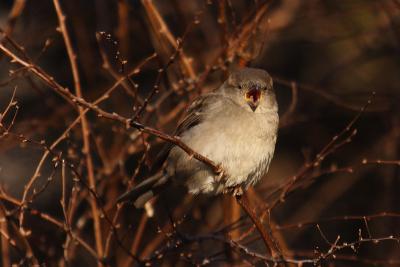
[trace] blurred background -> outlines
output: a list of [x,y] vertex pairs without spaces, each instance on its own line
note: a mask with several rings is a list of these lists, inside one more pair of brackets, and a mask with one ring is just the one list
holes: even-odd
[[[191,197],[179,188],[173,188],[143,210],[136,210],[131,204],[115,205],[117,197],[156,170],[151,168],[166,141],[124,126],[120,121],[107,119],[92,110],[79,117],[78,105],[58,90],[59,86],[108,112],[131,118],[165,133],[172,134],[186,107],[196,96],[219,87],[231,70],[245,66],[263,68],[272,75],[279,105],[281,122],[275,156],[267,176],[247,193],[250,202],[280,248],[286,266],[399,266],[400,210],[399,202],[400,174],[400,0],[308,0],[277,0],[273,1],[221,0],[166,1],[156,0],[99,0],[95,1],[1,0],[0,6],[0,200],[1,266],[43,264],[50,266],[136,266],[142,263],[157,266],[264,266],[275,262],[284,267],[283,261],[271,258],[251,221],[231,196]],[[69,36],[76,59],[80,87],[75,81],[65,43],[65,35]]]

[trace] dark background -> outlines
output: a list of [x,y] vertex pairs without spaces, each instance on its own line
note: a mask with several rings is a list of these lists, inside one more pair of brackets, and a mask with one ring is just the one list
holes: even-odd
[[[84,99],[90,102],[99,97],[119,79],[127,76],[132,69],[155,52],[157,56],[141,67],[141,71],[130,76],[99,106],[105,110],[130,118],[154,90],[158,69],[166,67],[170,56],[175,54],[176,41],[182,42],[182,49],[162,76],[159,88],[140,117],[142,123],[171,134],[184,109],[196,96],[219,86],[231,69],[246,65],[266,69],[273,77],[280,110],[281,123],[276,151],[269,173],[248,195],[260,215],[280,196],[272,193],[303,169],[307,162],[312,162],[318,153],[359,114],[351,130],[339,136],[339,141],[349,139],[329,152],[318,166],[309,168],[290,189],[284,201],[272,206],[270,218],[274,236],[280,244],[285,258],[299,260],[315,260],[315,264],[325,266],[400,266],[398,238],[399,230],[400,94],[400,2],[396,0],[297,1],[293,0],[271,1],[149,1],[109,0],[87,1],[63,0],[61,5],[78,62]],[[21,206],[8,199],[20,200],[25,186],[31,178],[44,152],[44,146],[34,143],[43,140],[50,146],[78,116],[77,111],[28,69],[11,62],[9,57],[0,53],[0,113],[5,110],[15,88],[19,109],[8,135],[3,135],[5,128],[0,128],[0,149],[1,217],[3,266],[10,262],[28,265],[37,262],[52,266],[96,265],[96,258],[74,241],[65,248],[68,232],[37,215],[30,208],[64,222],[61,206],[61,166],[48,156],[40,170],[40,177],[29,191],[30,200],[24,227],[32,232],[24,238],[19,229]],[[172,189],[159,201],[154,202],[156,216],[149,219],[131,205],[122,206],[114,225],[118,225],[118,241],[113,239],[103,264],[113,266],[128,266],[136,262],[124,250],[131,250],[134,255],[155,265],[171,266],[212,265],[266,265],[260,257],[246,253],[224,241],[236,239],[252,225],[231,196],[191,198],[179,189]],[[114,217],[116,211],[115,200],[127,187],[147,177],[149,169],[164,141],[125,127],[118,122],[98,117],[95,112],[88,112],[90,149],[93,160],[98,205],[102,206],[107,216],[100,218],[104,246],[107,235],[112,231],[107,219]],[[2,43],[18,55],[23,54],[4,38],[4,33],[23,48],[34,64],[39,66],[60,84],[75,93],[71,70],[62,35],[57,31],[58,21],[52,1],[0,1],[0,26],[2,30]],[[70,228],[96,251],[90,202],[91,194],[85,186],[88,170],[82,148],[82,131],[79,123],[53,151],[75,166],[75,170],[67,169],[67,200],[75,199]],[[264,255],[265,250],[256,230],[238,242]],[[0,122],[5,126],[9,126],[16,108],[12,108]],[[162,20],[171,36],[165,37],[157,24]],[[241,227],[233,227],[230,223],[239,221]],[[360,114],[369,99],[372,103]],[[104,68],[104,55],[110,67]],[[327,252],[334,247],[334,256]],[[26,255],[31,249],[33,258]]]

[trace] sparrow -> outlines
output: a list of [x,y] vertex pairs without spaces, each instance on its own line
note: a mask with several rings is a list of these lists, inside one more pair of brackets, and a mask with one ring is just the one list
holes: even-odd
[[175,135],[193,150],[218,164],[223,169],[223,177],[215,173],[211,167],[189,155],[178,146],[168,143],[159,157],[160,160],[164,162],[162,170],[122,195],[117,202],[132,201],[138,208],[143,206],[146,202],[159,193],[166,187],[174,183],[184,185],[190,194],[209,194],[214,195],[229,192],[236,188],[245,189],[257,183],[267,172],[274,153],[279,122],[278,107],[273,87],[273,81],[271,77],[265,70],[253,68],[242,68],[231,73],[226,81],[218,88],[212,92],[203,95],[194,100],[187,109],[184,116],[176,130]]

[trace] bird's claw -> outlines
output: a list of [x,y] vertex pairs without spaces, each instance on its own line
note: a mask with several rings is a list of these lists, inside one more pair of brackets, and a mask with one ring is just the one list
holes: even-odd
[[226,176],[225,173],[224,169],[222,167],[220,163],[217,167],[216,174],[217,172],[216,181],[219,182]]
[[236,186],[238,187],[233,188],[232,194],[234,195],[232,196],[239,197],[237,196],[242,196],[244,192],[243,191],[242,187],[240,186]]

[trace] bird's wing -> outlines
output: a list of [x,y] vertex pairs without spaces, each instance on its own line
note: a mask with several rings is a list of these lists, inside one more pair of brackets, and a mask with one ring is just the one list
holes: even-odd
[[222,96],[217,94],[208,94],[198,98],[190,105],[185,113],[185,115],[179,123],[174,135],[180,136],[186,131],[194,127],[200,123],[204,118],[205,112],[211,104],[216,102],[218,98],[222,98]]
[[[207,110],[210,105],[216,102],[219,98],[223,98],[223,96],[215,93],[211,93],[203,96],[201,96],[194,101],[192,103],[187,109],[183,118],[179,123],[177,128],[174,134],[176,136],[181,136],[183,133],[199,124],[204,118],[205,114],[205,110]],[[171,149],[173,148],[174,144],[170,143],[167,143],[160,152],[152,168],[160,168],[168,156]]]

